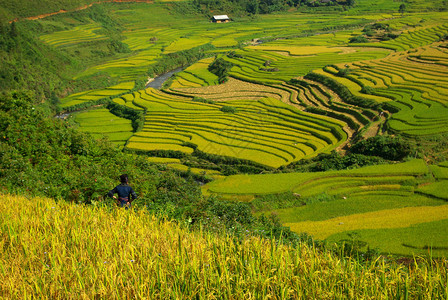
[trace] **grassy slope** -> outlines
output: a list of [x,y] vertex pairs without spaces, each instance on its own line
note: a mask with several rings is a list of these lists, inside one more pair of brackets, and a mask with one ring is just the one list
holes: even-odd
[[[0,227],[3,233],[0,240],[0,290],[3,297],[42,297],[73,299],[86,298],[148,298],[152,299],[197,298],[241,299],[256,298],[365,298],[386,299],[398,297],[446,298],[447,294],[446,286],[447,276],[446,262],[437,262],[430,267],[426,262],[408,268],[383,261],[378,261],[361,265],[350,259],[339,259],[328,252],[321,253],[304,246],[294,249],[278,245],[274,242],[249,237],[239,242],[230,237],[189,232],[173,223],[159,220],[143,212],[120,210],[110,211],[92,206],[88,207],[40,198],[28,199],[23,197],[3,195],[0,204]],[[406,288],[399,283],[406,280]]]
[[40,1],[24,0],[16,0],[12,1],[8,0],[0,0],[0,17],[4,17],[10,20],[17,18],[30,17],[56,12],[60,10],[73,10],[83,6],[98,2],[99,1],[93,0],[44,0]]

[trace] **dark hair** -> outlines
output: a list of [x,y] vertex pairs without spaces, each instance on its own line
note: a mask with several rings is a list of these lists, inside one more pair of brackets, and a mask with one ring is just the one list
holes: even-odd
[[122,174],[120,177],[121,184],[122,183],[128,183],[128,175],[126,174]]

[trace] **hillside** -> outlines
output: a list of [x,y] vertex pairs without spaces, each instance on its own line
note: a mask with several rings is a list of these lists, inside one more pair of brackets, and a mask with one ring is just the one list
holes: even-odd
[[62,11],[69,11],[77,9],[98,2],[93,0],[70,0],[52,1],[48,0],[36,2],[37,1],[21,0],[16,1],[0,0],[0,20],[5,20],[12,21],[10,20],[32,17],[36,17],[42,15],[47,15],[55,12]]
[[392,297],[436,299],[446,297],[447,266],[445,261],[435,261],[429,264],[418,259],[410,261],[408,266],[398,265],[382,259],[363,265],[352,259],[341,259],[327,251],[317,251],[304,244],[296,249],[278,245],[276,241],[248,237],[239,241],[230,236],[219,236],[198,232],[192,232],[172,222],[160,221],[142,210],[138,212],[121,210],[108,210],[103,207],[85,206],[41,198],[27,198],[18,196],[2,195],[0,206],[0,227],[3,231],[0,242],[0,293],[4,298],[41,297],[72,299],[91,299],[96,297],[113,299],[134,298],[166,299],[171,298],[193,298],[246,299],[273,298],[277,299],[294,298],[363,298],[388,299]]

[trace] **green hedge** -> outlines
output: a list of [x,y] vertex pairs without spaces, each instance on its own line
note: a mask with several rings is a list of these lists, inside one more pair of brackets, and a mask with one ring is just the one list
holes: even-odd
[[145,119],[145,115],[142,111],[137,111],[126,106],[120,105],[112,101],[108,103],[106,107],[108,108],[111,113],[119,117],[131,120],[132,122],[133,131],[136,132],[140,131],[143,127]]

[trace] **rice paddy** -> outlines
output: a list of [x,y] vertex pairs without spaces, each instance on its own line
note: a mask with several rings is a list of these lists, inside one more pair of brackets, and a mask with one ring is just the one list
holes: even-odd
[[173,81],[170,86],[171,90],[172,89],[187,87],[195,87],[215,85],[218,84],[218,78],[215,74],[211,73],[208,69],[209,64],[213,62],[214,58],[208,58],[201,60],[188,67],[181,72],[177,73]]
[[102,28],[96,24],[87,24],[85,25],[81,25],[69,30],[55,32],[55,33],[40,36],[40,39],[50,45],[57,47],[65,47],[77,44],[105,39],[107,38],[103,35],[94,33]]
[[104,108],[94,109],[75,114],[74,121],[79,124],[79,130],[90,133],[95,137],[99,138],[106,137],[115,144],[123,146],[129,138],[133,135],[133,131],[130,119],[129,120],[118,117],[109,112],[109,110]]
[[129,92],[134,86],[134,82],[124,82],[117,85],[109,87],[105,89],[98,90],[94,90],[73,94],[61,100],[61,107],[68,107],[88,102],[91,102],[103,99],[110,98]]
[[[353,170],[310,173],[299,173],[252,175],[235,175],[209,183],[203,188],[205,194],[216,193],[224,196],[229,199],[241,199],[243,195],[278,194],[291,191],[307,205],[273,210],[283,223],[294,231],[307,233],[318,239],[327,239],[334,242],[343,239],[351,240],[350,235],[385,253],[391,252],[407,255],[414,253],[426,254],[429,248],[421,246],[425,244],[434,246],[433,255],[446,256],[448,247],[444,237],[448,230],[447,223],[446,202],[448,198],[445,179],[432,183],[427,182],[430,169],[420,160],[414,160],[405,163],[367,167]],[[425,238],[418,242],[413,233],[425,231]],[[429,231],[431,224],[444,224],[435,232]],[[407,247],[401,245],[422,245],[419,247]],[[389,245],[389,239],[395,239],[395,242]],[[401,235],[394,235],[399,231]]]
[[[446,132],[446,128],[448,112],[446,106],[447,94],[446,67],[436,62],[428,62],[425,58],[430,54],[444,59],[448,55],[436,45],[419,48],[415,52],[392,55],[385,59],[359,63],[349,65],[350,78],[358,79],[365,79],[364,84],[374,89],[374,95],[363,95],[358,92],[363,88],[351,80],[351,84],[345,84],[353,93],[369,99],[382,98],[378,102],[387,101],[398,109],[398,113],[393,114],[388,123],[390,130],[399,133],[412,136],[438,134]],[[342,80],[350,81],[350,79],[343,79],[337,78],[333,75],[326,74],[343,83]]]
[[[143,130],[135,134],[129,141],[128,148],[139,150],[174,150],[191,153],[192,147],[207,153],[250,160],[269,166],[278,167],[300,158],[313,156],[319,153],[332,150],[348,138],[342,129],[343,124],[324,117],[317,118],[287,105],[275,99],[263,98],[257,101],[239,100],[225,101],[214,104],[206,104],[183,98],[173,96],[148,88],[144,93],[140,93],[140,97],[133,100],[136,105],[146,108],[146,120]],[[225,106],[232,106],[238,111],[233,114],[224,112],[220,109]]]
[[280,245],[275,242],[249,237],[239,241],[230,236],[220,236],[198,232],[192,232],[172,222],[159,220],[142,210],[138,211],[118,210],[113,211],[92,205],[88,206],[39,198],[30,199],[17,196],[1,195],[6,201],[0,202],[0,227],[4,229],[0,243],[0,289],[4,298],[46,297],[71,299],[114,298],[144,298],[159,299],[182,298],[230,298],[241,299],[270,297],[295,298],[345,298],[366,298],[387,299],[399,295],[405,297],[446,298],[447,261],[432,262],[416,259],[408,268],[385,260],[377,260],[371,263],[361,264],[350,258],[339,258],[327,250],[319,251],[304,244],[295,249]]
[[[122,41],[133,51],[92,66],[79,73],[77,79],[103,72],[122,83],[117,86],[74,94],[62,100],[62,108],[107,98],[116,103],[145,113],[145,123],[141,131],[132,134],[128,120],[115,121],[114,126],[106,122],[110,116],[103,109],[79,114],[76,120],[82,129],[99,136],[106,135],[113,141],[128,148],[149,153],[174,151],[189,154],[199,151],[210,154],[247,160],[273,168],[342,148],[354,137],[368,137],[386,132],[413,138],[433,136],[448,133],[448,56],[446,37],[448,16],[446,12],[417,13],[418,1],[408,2],[411,13],[398,15],[399,2],[361,0],[346,13],[328,14],[287,13],[265,15],[217,25],[198,15],[180,15],[164,3],[113,4],[113,16],[119,18],[124,28]],[[305,201],[306,205],[275,211],[283,222],[298,232],[307,232],[319,238],[335,241],[359,234],[361,240],[382,251],[409,255],[413,253],[425,254],[432,245],[437,255],[447,255],[444,237],[448,228],[444,203],[448,198],[445,183],[448,178],[447,165],[427,166],[421,159],[404,163],[335,172],[249,175],[239,175],[219,179],[204,187],[204,193],[249,201],[258,195],[292,192]],[[147,78],[149,68],[156,65],[162,57],[207,44],[214,46],[203,59],[177,73],[165,90],[148,89],[130,92],[136,79]],[[59,48],[78,47],[89,41],[102,41],[100,24],[92,23],[40,36],[48,45]],[[349,43],[351,38],[364,34],[361,27],[374,23],[387,24],[396,36],[387,40],[372,39],[365,43]],[[227,82],[223,83],[207,69],[216,57],[232,64]],[[164,164],[182,171],[190,170],[179,160],[168,159]],[[220,176],[212,171],[192,168],[191,172]],[[224,107],[231,107],[234,112],[224,112]],[[439,225],[439,232],[430,232]],[[420,241],[416,234],[425,235]],[[365,13],[374,9],[376,13]]]

